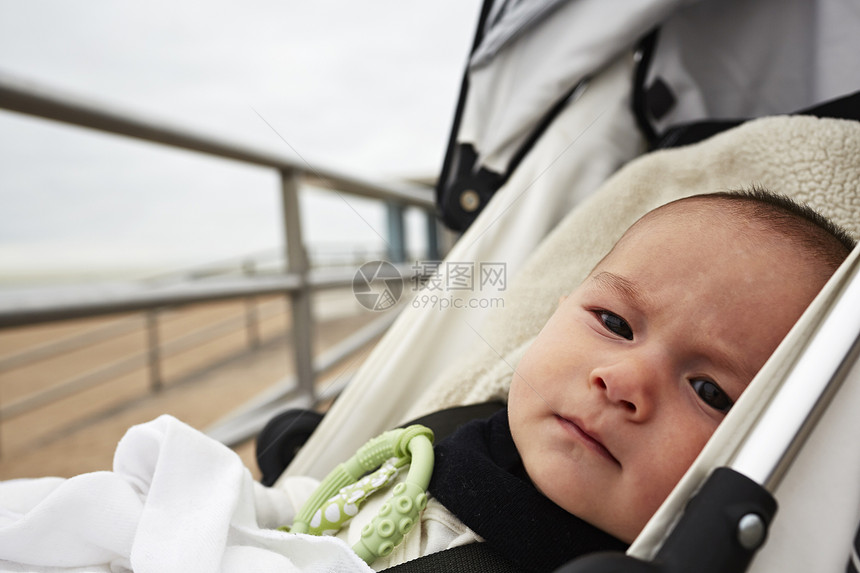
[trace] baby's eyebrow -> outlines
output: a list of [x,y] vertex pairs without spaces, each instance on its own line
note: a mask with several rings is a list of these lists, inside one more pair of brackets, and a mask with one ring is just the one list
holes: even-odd
[[[641,309],[649,308],[648,304],[655,302],[649,293],[644,291],[633,281],[624,277],[608,271],[602,271],[591,276],[590,279],[596,283],[597,288],[609,290]],[[743,361],[734,356],[730,348],[721,347],[711,340],[706,350],[701,353],[703,357],[716,366],[730,373],[739,380],[745,381],[743,387],[750,381],[757,371],[752,370],[744,365]],[[732,393],[733,399],[737,399],[743,388]]]
[[643,305],[646,301],[646,297],[637,286],[635,283],[623,277],[607,271],[602,271],[592,276],[592,280],[596,281],[600,287],[614,291],[620,296],[637,305]]

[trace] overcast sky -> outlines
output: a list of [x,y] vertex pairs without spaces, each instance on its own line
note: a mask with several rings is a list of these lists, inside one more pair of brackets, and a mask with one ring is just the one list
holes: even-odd
[[[186,127],[289,154],[290,150],[256,113],[262,114],[306,161],[373,178],[432,176],[439,171],[479,7],[478,0],[445,0],[432,2],[251,0],[239,3],[222,0],[152,0],[145,2],[42,0],[0,0],[0,72]],[[179,262],[212,260],[280,245],[281,235],[275,172],[84,130],[0,110],[0,264],[4,277],[53,269],[72,274],[88,270],[168,266]],[[359,199],[304,198],[308,242],[373,243],[385,224],[380,212]],[[360,211],[373,230],[352,209]]]

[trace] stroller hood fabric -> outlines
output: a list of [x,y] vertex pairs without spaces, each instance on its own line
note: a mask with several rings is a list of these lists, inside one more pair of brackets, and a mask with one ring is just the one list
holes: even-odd
[[468,68],[469,88],[458,141],[472,144],[479,152],[479,164],[495,172],[506,173],[509,162],[543,116],[564,94],[634,46],[653,29],[660,28],[653,60],[645,79],[646,93],[658,80],[672,92],[665,111],[652,119],[660,131],[672,125],[707,119],[740,119],[792,112],[856,91],[860,85],[860,70],[855,63],[860,12],[845,2],[797,0],[630,0],[621,11],[614,3],[597,0],[541,0],[508,2],[492,1],[484,36],[471,57]]
[[464,85],[437,191],[437,201],[443,221],[453,229],[465,229],[497,189],[512,175],[564,106],[575,105],[579,90],[622,54],[637,51],[632,103],[640,130],[655,147],[673,130],[697,122],[739,122],[751,118],[798,112],[857,91],[860,86],[860,68],[856,64],[860,13],[852,3],[828,0],[627,0],[622,9],[604,0],[525,0],[521,1],[489,0],[476,45],[465,74]]

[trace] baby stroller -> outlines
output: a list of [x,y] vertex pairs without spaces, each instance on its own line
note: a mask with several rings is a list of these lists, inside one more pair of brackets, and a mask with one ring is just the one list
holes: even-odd
[[[453,304],[445,311],[413,305],[404,311],[284,473],[322,477],[336,464],[350,457],[368,438],[405,421],[442,408],[505,398],[512,367],[550,314],[558,297],[572,289],[633,221],[652,208],[682,196],[760,184],[808,203],[849,230],[856,238],[860,233],[860,129],[857,96],[815,105],[856,88],[860,78],[848,78],[852,89],[828,88],[786,99],[783,109],[736,101],[708,114],[710,101],[686,105],[684,95],[696,100],[696,87],[712,85],[699,78],[671,81],[687,68],[672,65],[692,27],[708,20],[718,36],[721,22],[744,21],[766,14],[786,16],[797,13],[771,2],[733,3],[715,8],[706,2],[679,8],[679,2],[641,2],[623,18],[602,22],[616,41],[599,44],[590,61],[581,65],[580,81],[567,82],[531,114],[532,130],[513,129],[521,138],[499,137],[499,149],[486,148],[480,125],[495,125],[489,116],[501,103],[483,109],[467,100],[470,88],[504,84],[505,72],[468,75],[438,192],[440,209],[453,225],[466,230],[445,262],[504,262],[510,283],[503,286],[504,307],[489,310]],[[589,558],[569,566],[568,571],[843,571],[852,558],[852,541],[860,521],[859,452],[854,444],[860,422],[849,410],[860,401],[860,368],[856,364],[860,326],[860,251],[855,250],[772,356],[679,485],[628,551],[628,557]],[[472,63],[505,57],[506,42],[529,48],[535,29],[555,27],[564,12],[595,18],[604,11],[596,2],[485,4]],[[647,35],[635,60],[624,38],[639,37],[661,21],[661,36]],[[747,121],[737,119],[809,109],[816,115],[783,116]],[[451,291],[448,296],[465,301],[470,293]],[[511,24],[512,13],[523,18],[519,27]],[[630,161],[648,147],[659,150]],[[701,490],[704,501],[686,504]],[[445,265],[439,267],[441,282],[448,279]],[[777,34],[780,26],[769,26],[765,34]],[[584,42],[588,35],[566,34]]]

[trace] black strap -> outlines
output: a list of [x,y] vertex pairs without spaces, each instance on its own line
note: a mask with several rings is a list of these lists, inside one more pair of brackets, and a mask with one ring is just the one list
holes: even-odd
[[647,75],[652,62],[659,36],[659,28],[655,28],[645,35],[639,42],[636,49],[636,63],[634,71],[633,84],[631,98],[631,107],[639,130],[648,143],[649,148],[653,148],[658,138],[656,130],[650,120],[646,92],[646,85]]
[[[467,63],[461,83],[459,95],[441,172],[437,181],[436,194],[436,201],[439,217],[443,216],[442,207],[445,187],[450,177],[450,173],[455,159],[458,135],[469,87],[468,74],[468,63]],[[485,29],[493,4],[493,0],[484,0],[478,20],[477,27],[470,52],[470,56],[476,51],[484,37]]]
[[[659,28],[655,28],[643,37],[638,43],[636,52],[637,60],[634,71],[631,107],[639,130],[648,143],[649,150],[670,148],[693,144],[739,125],[754,118],[738,118],[706,119],[676,124],[659,133],[652,119],[659,120],[675,105],[676,100],[671,88],[660,78],[654,78],[651,84],[646,84],[659,39]],[[809,115],[821,118],[833,118],[860,121],[860,91],[842,95],[827,101],[816,103],[805,109],[791,112],[791,115]]]
[[[666,130],[654,144],[654,149],[661,149],[681,146],[699,142],[711,136],[744,123],[746,119],[735,119],[733,120],[723,120],[701,121],[676,125]],[[799,115],[860,121],[860,91],[838,97],[792,113],[791,115]]]
[[516,567],[509,561],[501,556],[486,543],[471,543],[421,557],[384,570],[390,573],[484,573],[523,573]]
[[[470,144],[457,142],[469,87],[469,68],[468,63],[462,80],[460,92],[441,172],[438,178],[435,191],[437,215],[443,224],[453,231],[465,231],[472,223],[499,188],[506,183],[512,174],[555,119],[567,106],[578,90],[589,82],[587,77],[571,86],[534,124],[531,132],[513,155],[502,173],[478,165],[478,151]],[[493,4],[493,0],[484,0],[477,30],[473,44],[471,54],[480,46]],[[467,208],[462,202],[465,193],[476,196],[477,204]]]
[[463,425],[474,420],[488,418],[507,406],[502,400],[493,400],[487,402],[453,407],[428,414],[405,424],[402,427],[420,423],[434,431],[434,442],[438,443],[452,434]]

